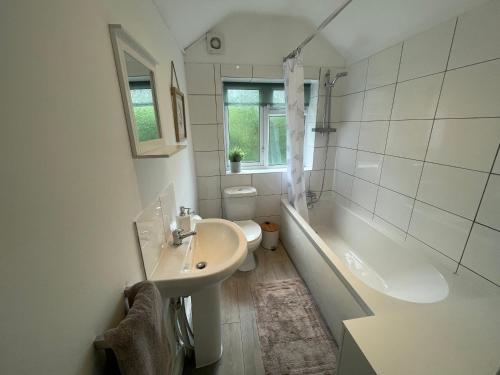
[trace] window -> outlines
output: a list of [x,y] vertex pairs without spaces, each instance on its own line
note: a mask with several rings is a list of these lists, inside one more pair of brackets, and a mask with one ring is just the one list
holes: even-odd
[[[284,87],[283,83],[256,83],[224,82],[224,100],[226,144],[229,151],[236,146],[242,148],[246,155],[242,163],[245,168],[274,168],[286,166],[286,135],[287,131]],[[305,105],[308,105],[309,100],[310,84],[305,84]]]
[[153,100],[153,92],[149,81],[139,81],[137,82],[129,82],[131,98],[136,125],[138,133],[139,142],[157,139],[160,137]]

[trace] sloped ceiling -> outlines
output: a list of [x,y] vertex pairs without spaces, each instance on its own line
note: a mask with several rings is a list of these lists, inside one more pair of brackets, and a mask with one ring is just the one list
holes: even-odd
[[[328,26],[322,32],[326,39],[349,61],[355,61],[396,43],[412,35],[425,30],[483,3],[488,0],[353,0],[349,6]],[[182,48],[187,46],[217,24],[220,20],[234,13],[249,12],[271,15],[300,16],[317,26],[340,4],[342,0],[154,0],[177,41]],[[297,40],[297,44],[303,40]]]

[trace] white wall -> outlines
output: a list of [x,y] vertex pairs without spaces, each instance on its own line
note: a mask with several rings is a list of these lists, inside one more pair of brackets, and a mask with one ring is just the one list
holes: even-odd
[[[287,55],[301,43],[308,35],[314,31],[314,26],[300,18],[281,16],[262,15],[251,13],[236,13],[224,18],[211,31],[223,34],[225,42],[225,53],[218,55],[211,55],[207,53],[205,40],[203,39],[189,48],[185,56],[185,62],[239,63],[270,65],[281,65],[283,57]],[[319,35],[303,49],[303,57],[304,65],[323,65],[344,66],[344,59],[323,36]]]
[[0,374],[88,374],[101,369],[92,344],[95,335],[116,324],[123,314],[122,293],[124,286],[144,279],[133,227],[134,218],[170,181],[174,181],[179,202],[188,205],[196,204],[191,147],[169,159],[136,161],[132,160],[107,23],[119,23],[158,60],[158,90],[161,120],[170,140],[174,139],[169,96],[170,59],[175,61],[181,85],[185,89],[182,56],[152,3],[120,0],[92,1],[47,0],[4,2],[0,5],[0,47],[3,52],[0,60],[3,88],[0,94],[1,130],[0,151],[2,226],[0,260]]
[[460,266],[459,272],[469,269],[500,286],[500,158],[497,154],[500,143],[500,30],[500,0],[495,0],[480,7],[348,67],[349,76],[341,81],[332,98],[333,118],[338,131],[331,139],[328,152],[335,159],[329,170],[334,191],[350,201],[351,207],[366,217],[390,229],[394,235],[420,245],[432,248]]

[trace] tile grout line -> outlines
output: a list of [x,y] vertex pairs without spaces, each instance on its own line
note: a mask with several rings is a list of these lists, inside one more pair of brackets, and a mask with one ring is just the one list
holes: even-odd
[[[430,131],[428,139],[422,167],[420,174],[415,198],[417,198],[420,187],[423,174],[425,167],[425,160],[426,160],[432,135],[437,113],[438,112],[439,104],[446,76],[446,72],[449,64],[454,41],[457,27],[458,23],[458,16],[455,21],[455,25],[450,45],[447,59],[439,93],[434,114]],[[410,229],[412,220],[413,218],[413,214],[415,206],[415,201],[410,212],[410,217],[409,221],[407,234],[405,239],[407,238],[409,229]]]
[[[385,158],[390,127],[390,120],[392,116],[396,94],[396,92],[398,85],[398,81],[400,72],[403,53],[404,51],[405,41],[403,41],[401,47],[400,57],[398,67],[396,78],[396,81],[394,85],[394,91],[393,96],[389,118],[389,124],[387,129],[385,142],[384,151],[382,158],[382,163],[380,168],[380,172],[377,185],[377,189],[372,220],[374,218],[378,200],[379,193],[381,185],[380,186],[383,171],[383,167],[385,163]],[[358,151],[359,149],[359,143],[358,145]]]
[[[365,73],[364,82],[363,98],[362,103],[360,118],[360,124],[363,117],[365,100],[366,96],[367,85],[368,75],[370,63],[370,58],[368,58],[367,61],[367,65]],[[360,125],[358,130],[358,134],[356,148],[356,152],[354,162],[354,168],[353,173],[357,172],[356,171],[356,168],[358,156],[359,140],[360,139],[361,125]],[[351,189],[350,194],[352,198],[352,194],[354,185],[354,179],[351,185]]]
[[[405,194],[390,188],[381,185],[380,187],[384,189],[388,190],[402,196],[413,200],[416,202],[422,203],[429,206],[457,217],[468,221],[472,223],[474,221],[471,219],[451,211],[442,208],[433,204],[416,198]],[[353,175],[340,170],[334,170],[336,171],[354,178],[356,178],[372,185],[378,186],[372,182],[367,180]],[[500,230],[477,221],[475,223],[488,228],[494,231],[500,232]],[[360,204],[350,199],[348,199],[355,203]],[[337,193],[334,189],[333,191]]]
[[472,221],[472,225],[471,226],[460,257],[455,273],[457,273],[461,264],[464,255],[475,223],[476,223],[477,217],[479,213],[484,196],[491,176],[491,172],[493,171],[495,164],[497,158],[500,150],[500,142],[499,144],[496,153],[491,166],[490,173],[489,173],[484,186],[476,211],[474,218]]

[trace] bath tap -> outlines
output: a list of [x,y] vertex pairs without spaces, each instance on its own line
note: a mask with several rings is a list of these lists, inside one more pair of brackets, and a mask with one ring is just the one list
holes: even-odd
[[312,208],[314,203],[316,203],[316,199],[317,197],[316,193],[311,191],[307,191],[306,194],[306,198],[307,206],[308,208]]
[[173,244],[174,246],[178,246],[182,245],[183,242],[181,241],[186,238],[197,234],[197,232],[195,231],[184,232],[180,229],[176,229],[172,231],[173,240]]

